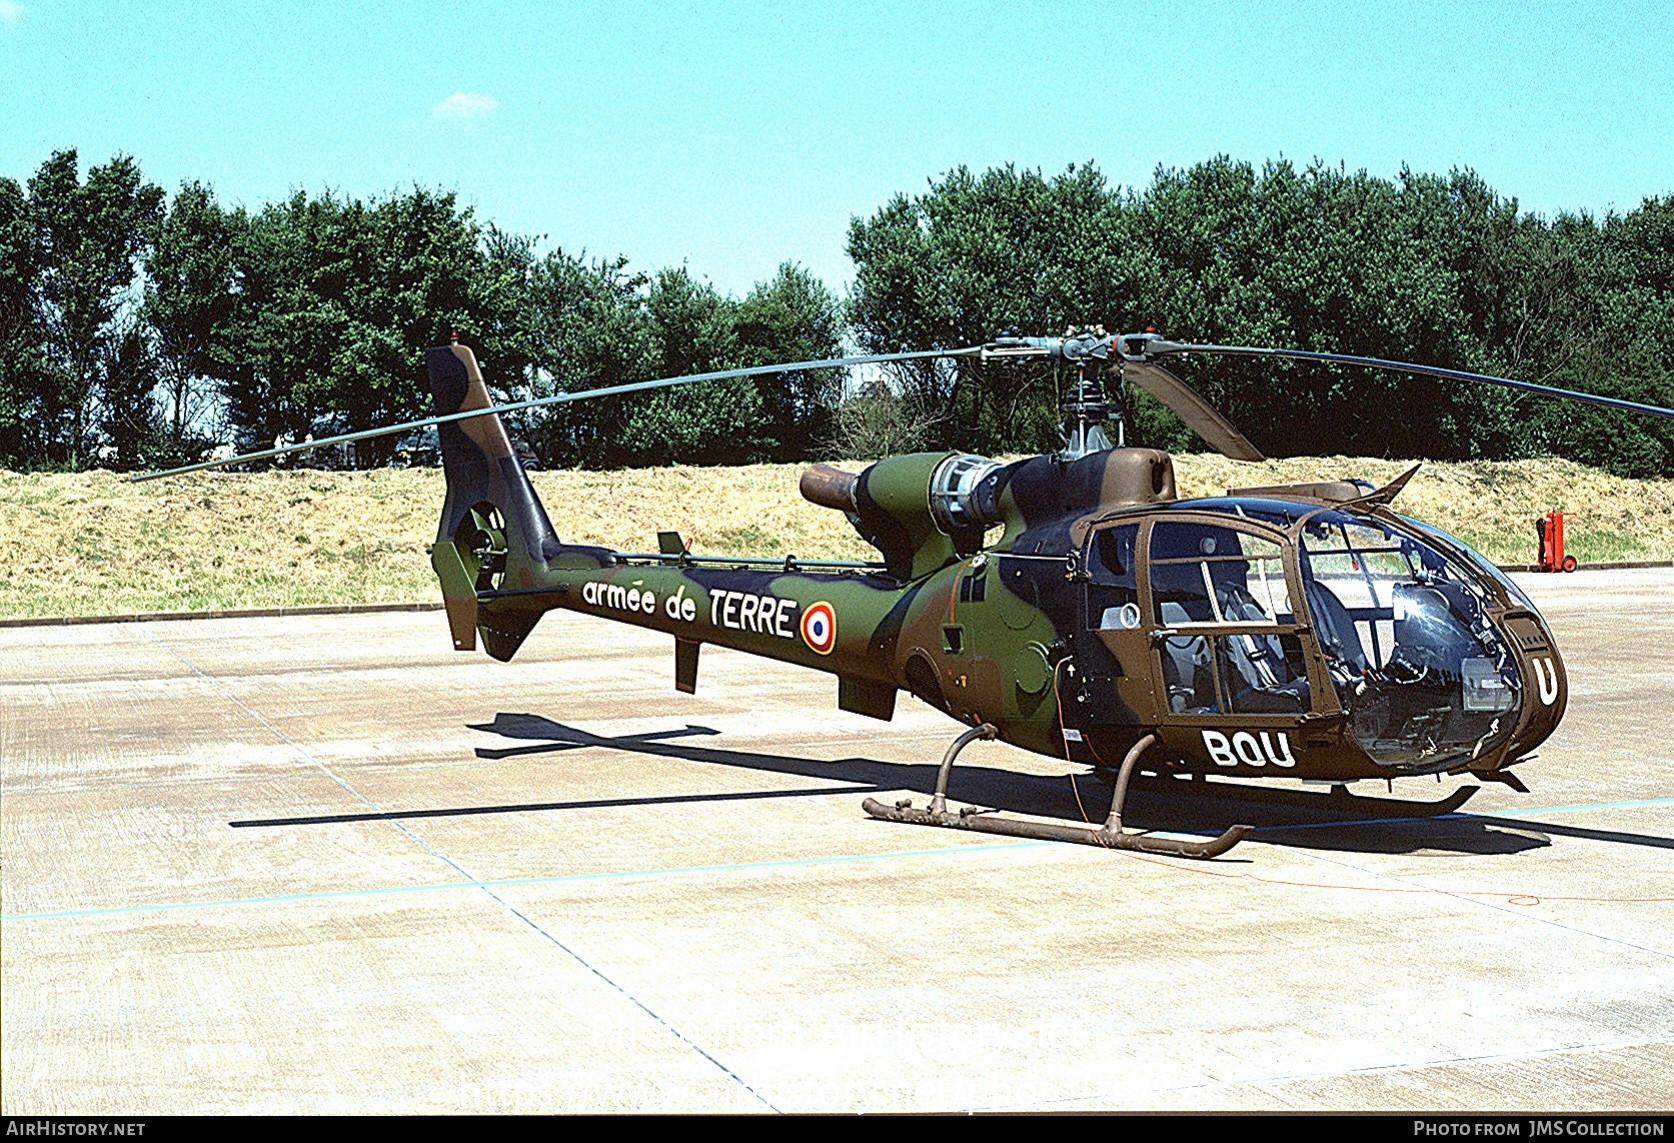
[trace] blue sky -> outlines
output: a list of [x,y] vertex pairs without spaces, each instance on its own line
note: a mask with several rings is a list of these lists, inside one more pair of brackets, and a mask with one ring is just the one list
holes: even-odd
[[1632,209],[1646,195],[1674,193],[1674,4],[1661,3],[1074,4],[666,3],[142,3],[0,0],[0,174],[25,179],[52,150],[75,146],[92,163],[123,150],[170,190],[189,177],[212,182],[223,199],[256,207],[299,188],[371,196],[417,183],[454,190],[483,217],[573,251],[626,256],[641,270],[684,262],[723,289],[741,293],[789,258],[840,288],[852,272],[842,248],[849,220],[961,163],[977,169],[1007,162],[1051,172],[1092,159],[1113,182],[1145,186],[1155,169],[1210,157],[1321,159],[1382,174],[1468,165],[1533,211]]

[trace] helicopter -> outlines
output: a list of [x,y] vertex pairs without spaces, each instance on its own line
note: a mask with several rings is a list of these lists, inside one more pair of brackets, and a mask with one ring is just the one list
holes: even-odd
[[[1096,328],[1054,337],[1003,336],[980,346],[859,356],[686,375],[495,405],[473,352],[455,338],[425,352],[434,414],[411,422],[144,475],[148,479],[437,425],[447,488],[430,560],[440,585],[453,646],[509,662],[548,610],[568,609],[672,636],[675,689],[695,694],[701,648],[709,643],[836,675],[839,709],[888,721],[903,690],[967,726],[945,752],[929,804],[862,802],[867,815],[891,821],[1198,858],[1219,857],[1251,832],[1239,824],[1210,839],[1183,839],[1125,829],[1120,814],[1139,762],[1209,789],[1208,777],[1304,779],[1341,791],[1357,780],[1452,774],[1528,790],[1513,770],[1556,730],[1569,700],[1568,675],[1548,624],[1519,586],[1462,541],[1391,507],[1417,466],[1381,488],[1350,480],[1232,489],[1223,497],[1179,499],[1168,453],[1126,445],[1126,386],[1155,396],[1212,447],[1237,460],[1263,459],[1239,430],[1160,361],[1188,354],[1242,355],[1343,363],[1479,382],[1667,418],[1674,410],[1481,374],[1351,354],[1170,342],[1154,331],[1114,336]],[[820,368],[949,358],[1008,364],[1045,360],[1074,367],[1057,452],[1006,462],[947,450],[888,456],[855,473],[816,463],[799,478],[801,496],[842,516],[880,556],[869,562],[695,555],[677,531],[659,532],[657,551],[633,552],[561,541],[500,418],[531,407],[718,379]],[[961,750],[981,738],[1090,767],[1115,787],[1108,816],[1099,826],[1025,820],[974,807],[948,809],[949,776]],[[1454,810],[1479,784],[1432,805]],[[1115,373],[1119,399],[1107,400],[1102,377]]]

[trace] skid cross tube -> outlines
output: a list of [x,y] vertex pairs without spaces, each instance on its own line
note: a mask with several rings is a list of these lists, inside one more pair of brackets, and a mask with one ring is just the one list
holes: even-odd
[[946,814],[946,792],[953,763],[965,746],[976,740],[993,740],[998,734],[997,728],[990,723],[983,723],[959,735],[945,753],[939,768],[935,790],[928,809],[931,814]]
[[961,734],[949,747],[939,769],[935,793],[926,809],[914,808],[908,798],[889,806],[867,797],[862,806],[867,815],[880,820],[961,829],[1040,840],[1061,841],[1125,850],[1206,859],[1222,855],[1242,840],[1253,828],[1247,825],[1234,825],[1217,837],[1206,841],[1188,841],[1125,831],[1121,824],[1121,812],[1132,775],[1142,754],[1158,741],[1155,734],[1146,734],[1130,749],[1122,763],[1107,821],[1098,828],[995,817],[969,806],[954,814],[946,810],[946,788],[954,759],[971,740],[996,738],[998,730],[986,722]]

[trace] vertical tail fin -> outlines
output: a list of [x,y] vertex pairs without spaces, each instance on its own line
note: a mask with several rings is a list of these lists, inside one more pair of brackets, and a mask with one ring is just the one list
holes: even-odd
[[[499,415],[491,414],[482,418],[442,424],[437,427],[448,489],[437,540],[450,540],[471,511],[486,503],[497,509],[504,519],[508,544],[517,544],[532,561],[543,563],[558,553],[559,541],[548,517],[513,450]],[[436,415],[445,415],[493,405],[472,351],[466,346],[455,344],[427,349],[427,363]]]
[[[538,620],[541,610],[487,605],[478,612],[477,592],[495,587],[537,587],[550,561],[562,548],[549,519],[513,449],[498,414],[438,425],[447,490],[431,561],[441,581],[455,647],[462,650],[474,649],[476,629],[482,629],[486,649],[496,658],[509,659]],[[458,343],[426,350],[427,366],[437,416],[491,406],[492,402],[472,350]]]

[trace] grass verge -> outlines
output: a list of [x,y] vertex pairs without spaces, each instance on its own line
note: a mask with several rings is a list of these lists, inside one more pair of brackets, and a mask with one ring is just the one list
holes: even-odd
[[[385,470],[343,473],[300,470],[250,474],[200,474],[135,485],[112,473],[0,474],[0,618],[421,601],[439,598],[424,549],[433,536],[443,489],[440,470]],[[563,538],[636,550],[654,549],[656,530],[677,527],[702,553],[859,559],[875,556],[838,515],[803,502],[796,492],[798,465],[763,465],[727,469],[681,468],[611,472],[558,471],[532,474],[536,487]],[[1534,518],[1551,508],[1569,511],[1568,546],[1582,563],[1621,560],[1674,560],[1674,480],[1628,481],[1556,459],[1500,463],[1426,464],[1395,504],[1400,511],[1436,523],[1503,564],[1534,560]],[[1410,462],[1338,458],[1300,458],[1244,464],[1209,454],[1175,458],[1181,496],[1212,495],[1228,488],[1358,475],[1381,483],[1403,472]]]

